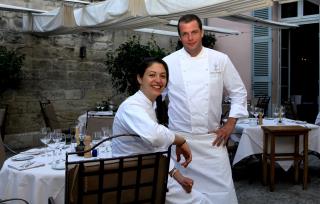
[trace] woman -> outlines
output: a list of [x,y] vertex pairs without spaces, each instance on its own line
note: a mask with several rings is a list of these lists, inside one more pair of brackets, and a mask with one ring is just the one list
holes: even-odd
[[[138,134],[141,138],[130,137],[112,139],[113,156],[120,156],[141,153],[153,152],[166,149],[172,144],[176,145],[177,155],[177,160],[180,161],[180,153],[184,156],[185,160],[180,164],[185,167],[191,162],[192,158],[190,148],[183,137],[176,135],[163,125],[159,124],[157,118],[156,113],[154,108],[157,97],[161,97],[161,94],[167,84],[168,76],[168,69],[166,64],[161,58],[149,58],[144,60],[138,70],[137,79],[141,89],[131,96],[122,103],[119,108],[114,119],[113,128],[113,134]],[[185,177],[178,171],[170,165],[170,176],[167,183],[173,182],[172,177],[183,187],[185,194],[189,195],[190,199],[196,200],[196,193],[191,192],[193,183],[192,179]],[[180,194],[183,190],[171,189],[175,192]],[[170,194],[174,197],[174,192]]]

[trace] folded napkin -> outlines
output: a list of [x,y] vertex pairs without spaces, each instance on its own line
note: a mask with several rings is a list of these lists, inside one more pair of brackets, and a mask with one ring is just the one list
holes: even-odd
[[38,167],[45,166],[45,163],[39,162],[28,161],[28,162],[21,163],[17,163],[9,164],[8,167],[15,169],[20,171],[29,169]]
[[37,155],[45,153],[45,150],[43,149],[31,149],[23,152],[21,152],[22,154]]

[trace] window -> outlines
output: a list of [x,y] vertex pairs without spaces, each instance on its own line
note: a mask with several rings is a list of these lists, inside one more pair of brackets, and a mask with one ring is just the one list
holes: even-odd
[[298,16],[298,2],[291,2],[293,3],[289,3],[281,4],[281,18],[285,18],[296,17]]
[[316,4],[311,2],[311,1],[306,0],[302,3],[304,3],[303,6],[303,15],[310,15],[319,14],[319,5]]

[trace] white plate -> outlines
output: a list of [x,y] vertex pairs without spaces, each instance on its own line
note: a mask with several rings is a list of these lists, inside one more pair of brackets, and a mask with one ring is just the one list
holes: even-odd
[[295,121],[296,124],[307,124],[307,122],[305,121]]
[[14,161],[24,161],[29,160],[34,158],[34,156],[30,155],[15,155],[17,156],[13,156],[11,159]]
[[52,164],[51,168],[55,170],[64,170],[65,168],[65,164],[66,163],[62,162],[57,164]]

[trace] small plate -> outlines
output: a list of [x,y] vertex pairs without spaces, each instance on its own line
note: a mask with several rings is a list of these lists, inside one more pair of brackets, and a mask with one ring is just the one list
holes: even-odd
[[34,156],[30,155],[15,155],[17,156],[13,156],[11,159],[14,161],[24,161],[29,160],[34,158]]
[[65,168],[65,164],[66,163],[62,162],[57,164],[52,164],[51,168],[55,170],[64,170]]
[[307,124],[307,122],[305,121],[295,121],[296,124]]

